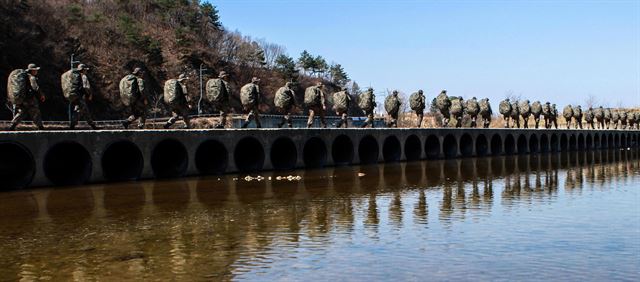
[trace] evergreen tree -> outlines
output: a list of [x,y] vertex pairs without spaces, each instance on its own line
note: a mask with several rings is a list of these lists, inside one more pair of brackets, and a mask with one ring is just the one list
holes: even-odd
[[297,77],[298,70],[296,70],[295,65],[294,59],[286,55],[282,54],[277,57],[275,63],[275,69],[281,74],[284,79],[290,81],[294,81]]
[[214,28],[218,30],[222,30],[222,25],[220,21],[220,18],[218,14],[219,12],[216,7],[209,3],[204,3],[200,5],[200,10],[203,15],[204,15],[207,22],[210,25]]
[[335,64],[330,67],[329,72],[333,83],[340,86],[344,86],[348,81],[348,76],[341,65],[339,64]]
[[314,59],[307,50],[304,50],[301,54],[299,59],[298,60],[298,64],[303,70],[306,73],[307,70],[312,69],[312,68],[314,64]]

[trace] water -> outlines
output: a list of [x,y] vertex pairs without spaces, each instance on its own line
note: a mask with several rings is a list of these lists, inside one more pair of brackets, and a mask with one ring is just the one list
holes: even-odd
[[[601,151],[571,154],[434,161],[267,174],[262,181],[246,181],[243,175],[177,180],[10,192],[0,194],[0,280],[202,280],[570,280],[579,281],[640,280],[640,163],[637,151]],[[301,180],[276,180],[277,176],[300,176]]]

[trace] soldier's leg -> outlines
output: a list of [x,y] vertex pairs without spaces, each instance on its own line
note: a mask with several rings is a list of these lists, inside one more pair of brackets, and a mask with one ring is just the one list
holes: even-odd
[[319,111],[321,126],[323,128],[327,128],[327,125],[325,117],[325,109],[324,111],[321,107],[319,110]]
[[293,128],[293,122],[291,116],[291,110],[288,110],[285,116],[286,121],[289,128]]
[[340,115],[340,119],[336,124],[335,122],[335,127],[338,128],[340,128],[344,122],[345,114],[341,112],[337,111],[336,113],[339,117]]
[[138,128],[140,129],[144,129],[145,124],[146,120],[146,113],[145,109],[140,109],[138,113],[139,114],[138,118],[139,118]]
[[420,128],[421,126],[424,115],[423,112],[416,112],[417,118],[417,128]]
[[166,129],[167,129],[173,125],[177,120],[179,115],[178,113],[178,109],[174,109],[176,108],[172,109],[171,118],[167,121],[163,127]]
[[44,129],[43,123],[40,110],[38,104],[32,104],[28,109],[30,115],[32,119],[34,124],[36,125],[37,129],[42,130]]
[[256,107],[254,107],[254,109],[252,110],[255,120],[257,129],[258,128],[262,128],[261,123],[259,109]]
[[221,129],[225,128],[225,127],[227,123],[227,113],[226,109],[222,109],[224,110],[220,110],[220,119],[219,123],[214,127]]
[[528,128],[528,117],[523,117],[523,128]]
[[80,105],[80,114],[83,115],[84,120],[85,120],[90,127],[95,130],[95,129],[99,129],[96,125],[93,118],[93,115],[84,99],[82,99]]
[[307,123],[307,128],[310,128],[313,124],[315,114],[314,109],[310,108],[309,111],[309,115]]
[[184,107],[181,112],[181,115],[185,124],[186,129],[187,128],[191,128],[191,120],[189,115],[189,111],[188,107]]
[[11,125],[8,130],[15,130],[15,129],[19,123],[23,120],[25,113],[26,115],[25,109],[23,105],[16,105],[15,110],[15,114],[11,122]]
[[74,101],[70,103],[71,110],[70,115],[69,128],[73,130],[75,127],[77,125],[80,114],[81,109],[79,103],[76,101]]
[[348,120],[347,118],[348,116],[346,112],[345,112],[340,116],[342,116],[341,121],[341,122],[344,127],[344,128],[348,128]]

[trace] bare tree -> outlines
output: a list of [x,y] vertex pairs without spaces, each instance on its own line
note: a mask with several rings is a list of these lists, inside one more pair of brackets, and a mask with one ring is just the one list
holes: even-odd
[[585,101],[585,105],[587,109],[595,107],[597,103],[597,99],[594,95],[590,94]]

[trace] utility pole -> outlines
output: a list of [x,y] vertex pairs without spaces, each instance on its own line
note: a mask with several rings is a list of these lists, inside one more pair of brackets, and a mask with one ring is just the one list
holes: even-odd
[[202,76],[204,71],[208,71],[207,70],[206,68],[203,68],[203,64],[200,64],[199,71],[199,76],[200,92],[200,96],[198,102],[198,108],[197,106],[198,115],[201,115],[202,113],[201,105],[203,98],[203,80]]

